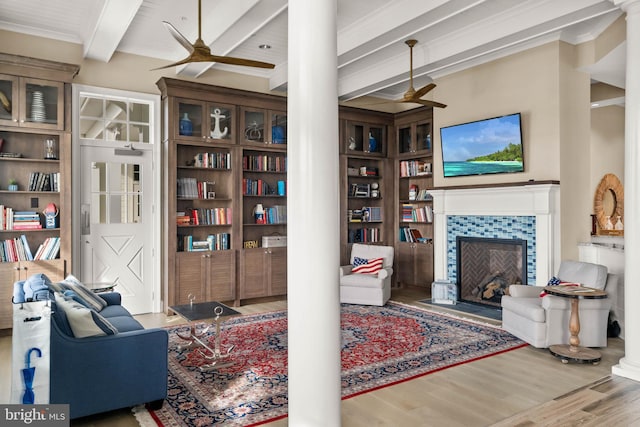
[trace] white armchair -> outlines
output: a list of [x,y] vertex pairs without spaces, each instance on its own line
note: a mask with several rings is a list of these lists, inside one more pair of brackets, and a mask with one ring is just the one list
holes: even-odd
[[[394,248],[389,246],[371,245],[354,243],[352,247],[350,261],[352,265],[340,266],[340,299],[341,303],[383,306],[389,299],[391,295],[391,277],[393,273]],[[375,274],[368,274],[352,273],[353,265],[355,257],[366,259],[383,258],[383,263],[382,268]]]
[[[510,285],[509,294],[502,297],[502,328],[536,348],[546,348],[555,344],[569,344],[569,327],[571,299],[550,295],[540,297],[543,287],[522,285]],[[586,347],[607,347],[607,327],[612,298],[616,291],[617,283],[617,276],[607,272],[607,268],[603,265],[574,261],[563,261],[556,276],[560,281],[580,283],[584,286],[605,290],[609,295],[603,299],[582,299],[579,304],[580,334],[579,332],[580,345]]]

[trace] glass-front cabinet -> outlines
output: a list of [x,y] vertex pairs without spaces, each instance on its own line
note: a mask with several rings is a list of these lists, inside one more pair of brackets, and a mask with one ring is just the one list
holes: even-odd
[[174,138],[183,140],[187,140],[228,143],[235,143],[235,124],[236,106],[215,102],[202,102],[194,100],[188,100],[178,99],[176,108],[178,117],[176,118],[179,125],[174,127]]
[[432,125],[432,120],[430,118],[422,121],[405,124],[398,127],[397,139],[398,143],[398,154],[415,154],[419,153],[424,154],[431,153],[433,148]]
[[38,129],[64,130],[64,83],[38,79],[0,74],[0,125],[26,127]]
[[277,145],[282,145],[285,149],[287,142],[287,114],[281,111],[269,110],[244,107],[241,110],[240,140],[245,144],[258,145],[270,144]]
[[382,156],[386,155],[386,126],[348,121],[346,121],[346,128],[345,153],[350,155],[367,154]]

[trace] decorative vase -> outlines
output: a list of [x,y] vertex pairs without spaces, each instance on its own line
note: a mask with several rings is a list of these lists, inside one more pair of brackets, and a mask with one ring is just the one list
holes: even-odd
[[183,117],[180,119],[179,126],[179,131],[180,135],[191,136],[193,133],[193,126],[191,121],[188,116],[188,113],[184,113]]
[[606,216],[605,221],[605,225],[604,229],[607,230],[613,230],[614,228],[612,221],[610,216]]
[[623,222],[622,221],[621,216],[617,216],[617,221],[615,225],[615,230],[623,230],[624,228]]
[[8,191],[18,191],[18,185],[16,184],[9,184],[8,187]]
[[264,211],[263,205],[262,204],[258,204],[254,207],[254,211],[255,223],[258,224],[265,224]]
[[377,142],[375,138],[373,137],[371,133],[369,133],[369,147],[368,152],[376,152],[377,150]]
[[284,128],[281,126],[277,125],[272,127],[272,140],[273,144],[284,144]]

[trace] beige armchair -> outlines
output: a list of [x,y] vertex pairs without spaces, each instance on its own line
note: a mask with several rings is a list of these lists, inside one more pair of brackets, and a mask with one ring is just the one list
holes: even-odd
[[[351,265],[340,266],[340,299],[341,303],[383,306],[389,300],[391,293],[391,277],[393,273],[394,248],[389,246],[373,245],[354,243],[352,247],[350,260]],[[363,259],[368,259],[383,258],[382,268],[375,274],[371,274],[353,273],[353,264],[356,257]]]
[[[538,286],[510,285],[509,294],[502,297],[502,328],[535,347],[546,348],[555,344],[569,344],[569,325],[571,306],[570,299],[551,295],[539,296],[544,289]],[[617,285],[617,275],[608,274],[606,266],[596,264],[574,261],[562,261],[556,277],[564,282],[576,282],[585,286],[605,290],[609,295],[603,299],[581,299],[579,305],[580,334],[579,332],[580,345],[586,347],[607,347],[607,330],[609,314]]]

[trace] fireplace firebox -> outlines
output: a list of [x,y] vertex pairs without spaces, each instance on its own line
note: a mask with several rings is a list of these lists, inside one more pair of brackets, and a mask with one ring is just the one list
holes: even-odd
[[474,303],[500,307],[502,296],[508,294],[508,287],[512,284],[525,284],[527,280],[527,241],[522,239],[509,239],[456,236],[456,271],[458,294],[458,300]]

